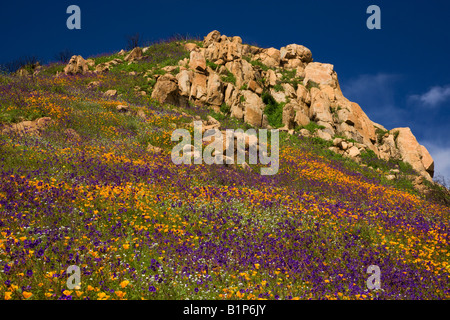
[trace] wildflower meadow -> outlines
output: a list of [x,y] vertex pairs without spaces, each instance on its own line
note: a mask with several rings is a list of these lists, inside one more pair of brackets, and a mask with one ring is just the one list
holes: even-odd
[[[9,124],[50,116],[52,124],[39,135],[4,134],[0,136],[0,299],[104,300],[139,299],[275,299],[286,300],[309,299],[450,299],[450,207],[424,197],[414,190],[386,180],[381,173],[343,158],[327,156],[319,142],[280,131],[279,172],[272,176],[262,176],[257,165],[251,165],[252,171],[218,165],[174,165],[169,152],[175,144],[170,138],[174,129],[188,126],[192,114],[204,119],[208,115],[218,115],[207,108],[191,105],[180,107],[157,103],[149,96],[136,95],[133,88],[144,83],[140,76],[121,71],[98,74],[54,76],[64,65],[48,65],[37,77],[0,76],[1,121]],[[167,42],[148,52],[155,58],[131,66],[135,69],[165,64],[189,56],[182,48]],[[380,290],[369,290],[367,267],[377,265],[381,270]],[[73,265],[80,267],[80,285],[69,290],[67,268]],[[246,128],[244,123],[228,119],[222,122],[230,128]],[[119,97],[107,98],[103,93],[110,89],[118,89]],[[162,153],[152,153],[147,150],[148,143],[163,149]],[[115,108],[119,105],[129,106],[131,112],[121,113]],[[67,129],[77,131],[79,140],[67,135]],[[105,55],[93,59],[108,61],[117,56]],[[86,88],[93,80],[102,84],[93,89]]]

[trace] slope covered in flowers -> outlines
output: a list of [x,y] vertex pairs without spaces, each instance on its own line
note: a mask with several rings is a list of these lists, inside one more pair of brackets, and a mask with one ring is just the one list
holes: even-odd
[[[32,80],[2,76],[0,86],[3,121],[50,116],[54,123],[39,136],[2,135],[0,141],[0,299],[351,299],[450,299],[449,208],[426,200],[419,195],[388,184],[371,170],[348,165],[348,161],[322,156],[310,140],[281,134],[279,173],[273,176],[261,176],[255,166],[252,173],[220,166],[196,165],[173,165],[169,152],[174,144],[169,140],[173,129],[191,121],[183,112],[204,117],[210,111],[192,106],[183,110],[156,103],[146,96],[136,98],[131,88],[142,79],[128,74],[110,73],[102,75],[68,76],[57,77],[43,75]],[[81,287],[77,290],[66,289],[67,269],[71,264],[81,267]],[[381,271],[381,290],[367,290],[367,267],[378,264]],[[121,85],[124,92],[121,99],[106,99],[101,92]],[[158,155],[145,150],[148,142],[167,151]],[[80,134],[81,140],[69,139],[64,132],[68,127]],[[133,113],[118,113],[115,107],[120,104],[128,105]],[[85,85],[95,80],[103,83],[97,90],[88,90]],[[146,118],[136,116],[137,111],[145,112]]]

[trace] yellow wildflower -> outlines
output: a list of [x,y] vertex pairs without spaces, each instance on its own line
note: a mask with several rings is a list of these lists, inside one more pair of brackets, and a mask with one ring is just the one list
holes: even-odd
[[27,299],[31,297],[32,295],[32,293],[30,292],[24,291],[23,294],[24,298]]

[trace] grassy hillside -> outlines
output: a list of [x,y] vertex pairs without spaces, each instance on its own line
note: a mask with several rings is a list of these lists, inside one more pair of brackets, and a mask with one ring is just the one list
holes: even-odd
[[[36,78],[22,78],[6,75],[0,77],[0,122],[4,124],[36,119],[45,115],[54,121],[40,136],[0,135],[0,299],[321,299],[450,299],[450,232],[449,227],[450,208],[414,190],[408,176],[413,174],[407,166],[399,166],[402,171],[398,179],[391,181],[385,178],[392,164],[373,159],[368,155],[364,166],[328,151],[327,141],[280,133],[280,170],[275,176],[261,176],[255,164],[252,172],[215,165],[173,165],[169,152],[175,144],[169,139],[174,128],[186,127],[192,120],[189,115],[216,117],[227,128],[249,128],[246,124],[207,109],[195,106],[181,108],[157,103],[150,98],[155,75],[163,73],[162,68],[190,55],[173,41],[156,45],[147,51],[148,59],[129,66],[122,63],[108,73],[54,77],[63,65],[46,66]],[[67,290],[65,270],[71,265],[79,265],[82,272],[80,290]],[[367,291],[367,267],[377,264],[381,270],[381,290]],[[118,90],[119,98],[106,98],[102,93],[110,89]],[[165,150],[161,155],[146,150],[149,143]],[[117,112],[116,105],[129,105],[130,113]],[[104,62],[121,57],[112,55],[94,58]],[[74,129],[81,139],[68,135],[66,129]],[[146,96],[136,95],[135,86],[147,92]],[[87,85],[98,80],[101,85],[91,90]],[[140,74],[130,75],[130,71],[150,73],[148,78]]]

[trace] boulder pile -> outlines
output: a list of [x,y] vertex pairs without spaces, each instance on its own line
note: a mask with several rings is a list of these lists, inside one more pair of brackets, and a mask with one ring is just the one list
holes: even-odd
[[[184,106],[189,102],[210,107],[217,111],[225,104],[230,116],[241,119],[256,128],[271,128],[266,110],[268,97],[282,110],[281,129],[293,134],[298,131],[303,135],[312,135],[309,131],[303,128],[314,122],[320,128],[312,134],[323,139],[335,142],[331,150],[356,159],[360,156],[361,152],[370,150],[378,157],[385,160],[396,159],[410,163],[417,172],[426,179],[431,180],[434,173],[434,162],[426,148],[418,143],[409,128],[396,128],[388,131],[382,126],[372,122],[360,106],[344,97],[333,65],[314,61],[311,51],[302,45],[291,44],[281,48],[261,48],[243,43],[239,36],[228,37],[215,30],[205,37],[201,47],[195,43],[184,43],[184,48],[190,52],[189,59],[180,60],[177,66],[165,66],[166,74],[154,76],[155,84],[150,97],[162,103]],[[117,63],[132,63],[140,60],[146,49],[135,48],[129,54],[122,50],[119,56],[125,56],[124,60],[118,58],[114,60],[95,66],[96,72],[104,72]],[[87,72],[89,64],[80,56],[73,56],[64,70],[65,74],[73,74]]]
[[[388,130],[372,121],[358,104],[345,98],[339,86],[338,77],[333,65],[313,61],[312,54],[308,48],[297,44],[290,44],[280,49],[270,48],[261,48],[241,43],[242,39],[238,36],[228,37],[212,30],[204,39],[202,48],[193,43],[186,44],[185,48],[190,51],[190,60],[180,62],[180,73],[169,79],[163,76],[158,79],[151,97],[163,103],[181,104],[189,100],[197,104],[209,106],[217,110],[225,103],[229,108],[231,116],[241,119],[257,128],[271,128],[265,111],[266,105],[263,100],[263,93],[269,93],[277,103],[282,106],[282,129],[294,134],[294,128],[307,126],[312,121],[322,128],[312,134],[323,139],[335,142],[331,150],[357,160],[363,151],[370,150],[378,157],[385,160],[396,159],[410,163],[417,172],[430,181],[433,176],[434,162],[426,148],[418,143],[409,129],[400,128]],[[343,141],[336,140],[335,136],[344,137]],[[311,134],[308,130],[302,129],[305,135]]]
[[24,121],[17,123],[4,125],[1,130],[1,134],[8,134],[29,135],[33,135],[37,136],[51,124],[52,120],[50,117],[43,117],[37,119],[33,121]]

